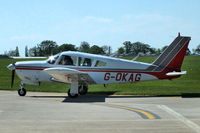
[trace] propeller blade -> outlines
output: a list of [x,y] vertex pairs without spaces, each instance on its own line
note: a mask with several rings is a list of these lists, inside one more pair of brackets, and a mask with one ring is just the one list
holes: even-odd
[[11,64],[14,66],[14,69],[12,71],[12,75],[11,80],[12,78],[11,83],[11,88],[13,88],[15,75],[15,67],[15,63]]
[[14,81],[15,75],[15,70],[12,70],[12,77],[11,84],[11,88],[13,88]]

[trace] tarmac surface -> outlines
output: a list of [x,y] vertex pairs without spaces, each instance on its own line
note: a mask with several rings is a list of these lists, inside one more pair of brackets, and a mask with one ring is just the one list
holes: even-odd
[[200,98],[165,97],[119,96],[107,96],[91,95],[81,96],[76,99],[71,99],[67,97],[65,93],[50,93],[28,92],[26,97],[19,97],[16,91],[0,91],[0,133],[42,133],[48,133],[52,132],[61,133],[118,133],[166,133],[200,133]]

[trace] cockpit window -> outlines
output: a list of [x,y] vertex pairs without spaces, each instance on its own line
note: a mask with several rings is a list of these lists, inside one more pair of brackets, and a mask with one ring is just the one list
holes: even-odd
[[96,67],[103,67],[107,65],[107,63],[102,61],[97,60],[95,66]]
[[84,66],[91,67],[92,65],[93,60],[89,58],[83,58],[79,57],[79,64],[77,65],[82,66]]
[[54,64],[58,58],[60,54],[60,53],[57,54],[53,56],[50,56],[47,60],[48,63],[50,64]]
[[63,55],[60,60],[58,64],[63,65],[76,65],[77,59],[77,57],[70,56],[64,55]]

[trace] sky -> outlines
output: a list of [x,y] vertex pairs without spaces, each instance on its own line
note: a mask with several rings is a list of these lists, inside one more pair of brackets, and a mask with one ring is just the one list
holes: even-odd
[[169,45],[178,34],[178,32],[186,36],[191,36],[192,39],[189,46],[190,50],[196,48],[198,44],[200,44],[200,0],[170,0],[166,1],[162,0],[26,0],[0,0],[0,54],[2,54],[6,51],[13,50],[18,46],[20,51],[20,56],[24,56],[25,46],[32,48],[44,40],[53,40],[59,45],[66,43],[70,43],[79,46],[82,41],[86,41],[93,45],[98,45],[100,46],[107,45],[111,46],[114,52],[120,47],[124,41],[129,41],[134,42],[139,41],[148,44],[156,48],[160,48],[166,45]]

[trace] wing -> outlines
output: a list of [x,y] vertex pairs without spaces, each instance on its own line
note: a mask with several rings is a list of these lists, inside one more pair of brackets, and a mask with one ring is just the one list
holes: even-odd
[[62,68],[59,67],[55,68],[49,68],[42,70],[45,72],[51,76],[52,76],[51,80],[56,82],[71,83],[74,81],[78,81],[80,83],[95,84],[94,80],[90,77],[87,73],[83,72],[73,69],[67,68]]

